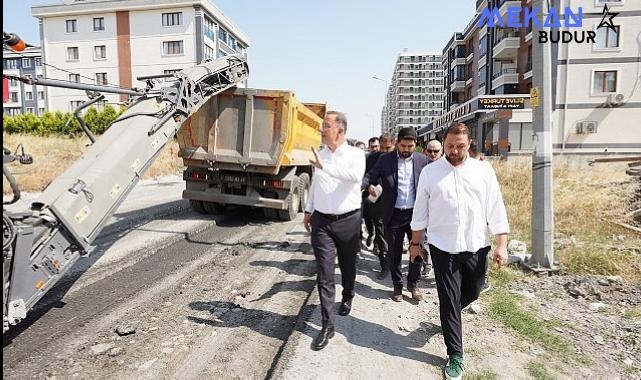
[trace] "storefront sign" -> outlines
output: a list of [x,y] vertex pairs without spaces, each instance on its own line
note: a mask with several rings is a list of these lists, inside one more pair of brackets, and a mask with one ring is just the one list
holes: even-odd
[[525,97],[492,97],[490,98],[478,98],[478,109],[482,110],[501,109],[525,109]]
[[539,105],[539,94],[538,87],[532,87],[530,93],[531,107],[534,108],[538,107]]

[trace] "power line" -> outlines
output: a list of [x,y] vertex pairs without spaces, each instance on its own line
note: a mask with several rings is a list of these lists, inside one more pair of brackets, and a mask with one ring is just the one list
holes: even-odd
[[[54,65],[46,63],[41,60],[41,65],[48,66],[54,69],[74,75],[78,75],[78,76],[89,80],[97,84],[99,83],[93,78],[88,77],[81,74],[57,67]],[[27,56],[26,56],[19,52],[7,48],[3,46],[4,50],[14,53],[23,58],[32,58]],[[105,84],[115,88],[125,89],[129,90],[130,88],[123,87],[118,85],[107,82]],[[67,81],[73,83],[75,82],[69,81]],[[79,83],[78,81],[74,83]]]

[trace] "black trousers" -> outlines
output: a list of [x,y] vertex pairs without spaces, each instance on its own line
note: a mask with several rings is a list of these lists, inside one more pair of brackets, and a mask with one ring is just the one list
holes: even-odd
[[[401,267],[402,256],[403,252],[403,243],[406,235],[411,242],[411,229],[410,225],[412,217],[412,209],[402,211],[397,209],[394,209],[390,222],[385,228],[386,239],[389,249],[388,253],[390,265],[390,272],[394,288],[402,288],[403,286]],[[409,263],[407,279],[407,284],[410,289],[414,287],[420,278],[420,274],[422,267],[422,260],[419,259]]]
[[483,286],[488,253],[491,247],[480,248],[477,252],[462,252],[454,255],[441,250],[430,243],[430,250],[438,293],[441,325],[448,356],[455,353],[463,355],[461,310],[477,299]]
[[360,250],[360,238],[361,212],[359,210],[346,217],[338,219],[316,212],[311,215],[311,241],[317,265],[317,285],[321,303],[322,323],[323,327],[334,327],[335,282],[334,278],[335,268],[335,259],[337,255],[340,270],[343,289],[342,296],[343,301],[353,298],[356,273],[356,260],[357,254]]
[[372,236],[375,232],[374,227],[374,221],[372,217],[371,208],[371,203],[365,198],[363,198],[362,203],[362,215],[368,236]]

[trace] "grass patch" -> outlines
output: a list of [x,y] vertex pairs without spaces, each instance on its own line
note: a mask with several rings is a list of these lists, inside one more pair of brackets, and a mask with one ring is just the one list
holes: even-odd
[[520,279],[524,277],[523,272],[514,269],[510,267],[504,267],[499,270],[493,263],[490,267],[490,275],[492,282],[492,286],[503,287],[509,283]]
[[490,370],[482,370],[484,371],[476,372],[465,372],[463,378],[465,380],[497,380],[499,379],[498,375]]
[[[635,225],[625,207],[635,194],[641,194],[641,185],[625,173],[626,163],[602,163],[589,167],[585,158],[577,157],[554,157],[554,200],[555,236],[571,242],[555,247],[555,258],[569,271],[575,273],[587,273],[603,275],[619,275],[630,281],[641,283],[641,235],[606,221],[615,221]],[[511,228],[510,238],[525,241],[531,248],[531,199],[532,195],[531,158],[510,157],[507,161],[491,161],[494,167],[501,186]],[[625,241],[612,241],[611,235],[625,235]]]
[[552,380],[556,378],[548,372],[546,366],[542,362],[538,361],[530,361],[527,366],[527,370],[532,377],[537,380]]
[[641,310],[633,308],[631,308],[626,310],[625,309],[624,315],[623,313],[624,318],[631,319],[641,319]]
[[541,320],[533,311],[525,310],[518,305],[518,296],[509,293],[502,289],[496,289],[491,295],[489,302],[489,313],[490,317],[500,322],[521,336],[535,343],[539,344],[549,351],[565,358],[572,358],[573,350],[573,346],[562,337],[550,331],[556,326],[554,322]]
[[[33,156],[34,163],[30,165],[21,165],[17,163],[9,164],[21,190],[27,192],[40,192],[54,179],[58,177],[81,157],[87,150],[86,144],[90,141],[85,137],[70,137],[52,136],[46,137],[30,135],[3,134],[3,145],[12,150],[20,143],[24,146],[25,152]],[[183,168],[182,159],[178,157],[178,143],[173,139],[148,170],[143,178],[153,178],[159,176],[177,173]],[[8,181],[3,180],[3,194],[11,193]]]

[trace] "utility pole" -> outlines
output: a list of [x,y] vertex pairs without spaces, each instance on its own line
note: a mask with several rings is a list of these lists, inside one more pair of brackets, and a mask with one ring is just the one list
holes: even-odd
[[[373,79],[384,82],[385,84],[383,102],[382,111],[384,110],[386,111],[387,96],[387,92],[389,87],[389,83],[387,80],[374,76],[372,76],[372,80]],[[387,126],[382,124],[381,129],[381,133],[386,132],[387,132]],[[387,120],[387,116],[383,119]],[[383,121],[380,122],[383,124]]]
[[[538,39],[539,28],[533,22],[533,45],[532,54],[533,88],[531,100],[533,104],[533,143],[534,147],[532,158],[532,204],[531,223],[532,255],[527,264],[532,270],[543,271],[554,269],[554,250],[553,241],[554,237],[553,180],[552,127],[552,109],[553,89],[551,83],[551,46],[550,42],[540,43]],[[558,3],[554,0],[533,0],[533,9],[540,9],[542,14],[540,21],[542,25],[549,11],[550,3]]]

